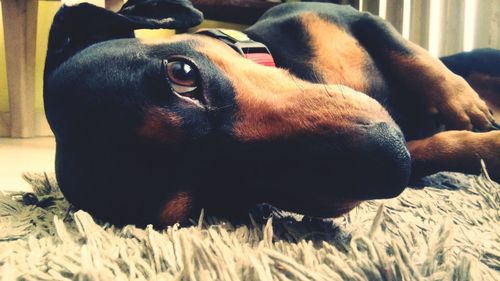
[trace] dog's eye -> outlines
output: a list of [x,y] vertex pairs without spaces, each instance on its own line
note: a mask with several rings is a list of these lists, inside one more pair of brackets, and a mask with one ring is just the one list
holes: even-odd
[[175,92],[181,95],[185,95],[189,96],[189,92],[190,93],[194,92],[197,88],[197,74],[195,69],[192,65],[187,62],[178,60],[180,61],[174,61],[166,62],[166,73],[172,87]]

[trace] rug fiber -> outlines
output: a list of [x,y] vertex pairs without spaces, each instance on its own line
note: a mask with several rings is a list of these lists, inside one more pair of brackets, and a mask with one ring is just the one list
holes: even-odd
[[314,233],[292,239],[278,234],[271,218],[264,225],[234,226],[226,222],[201,218],[197,226],[182,228],[175,226],[160,232],[150,227],[142,229],[131,226],[120,228],[98,223],[85,211],[68,212],[69,205],[62,195],[52,175],[32,174],[25,177],[33,185],[33,193],[24,194],[0,193],[0,280],[388,280],[500,280],[500,186],[484,175],[472,178],[466,188],[451,190],[428,187],[421,189],[408,189],[399,197],[387,200],[375,200],[367,202],[334,221],[348,238],[335,240],[310,240]]

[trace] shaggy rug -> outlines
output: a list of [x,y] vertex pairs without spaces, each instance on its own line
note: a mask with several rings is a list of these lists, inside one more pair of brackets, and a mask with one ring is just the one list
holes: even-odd
[[25,176],[33,187],[33,193],[15,194],[0,194],[0,280],[500,280],[500,186],[489,179],[487,175],[467,178],[467,186],[456,189],[428,187],[419,189],[407,189],[398,199],[366,201],[348,214],[336,219],[317,222],[296,215],[293,220],[285,217],[270,219],[261,224],[255,220],[253,225],[237,226],[201,215],[200,220],[191,227],[170,227],[160,232],[149,227],[142,229],[131,226],[119,228],[97,222],[84,211],[71,212],[53,177],[39,174]]

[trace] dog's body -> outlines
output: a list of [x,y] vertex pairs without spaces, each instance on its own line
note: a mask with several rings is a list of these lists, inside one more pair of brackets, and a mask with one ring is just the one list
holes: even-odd
[[[473,133],[471,129],[490,130],[492,119],[485,104],[466,82],[420,48],[404,40],[386,23],[370,14],[360,13],[349,7],[316,3],[298,3],[279,6],[270,10],[254,25],[245,31],[251,38],[268,45],[278,68],[262,66],[244,58],[221,41],[202,35],[179,35],[167,40],[140,40],[133,38],[133,30],[140,28],[183,28],[193,26],[201,21],[201,15],[185,0],[130,0],[118,14],[86,4],[62,8],[56,16],[51,32],[46,64],[44,96],[47,116],[57,140],[57,178],[65,195],[75,205],[111,222],[165,225],[184,221],[204,208],[210,213],[236,219],[244,215],[252,204],[267,202],[284,209],[321,217],[340,215],[357,205],[362,199],[395,197],[405,188],[410,176],[417,177],[443,170],[478,172],[480,158],[484,158],[496,178],[500,177],[500,131]],[[443,122],[436,122],[430,113],[437,114]],[[444,125],[448,131],[437,133]]]

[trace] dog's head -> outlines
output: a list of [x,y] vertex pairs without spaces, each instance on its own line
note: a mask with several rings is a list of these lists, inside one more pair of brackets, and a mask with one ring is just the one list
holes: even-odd
[[[410,165],[404,139],[397,126],[382,106],[370,97],[343,86],[316,84],[298,79],[283,69],[262,66],[244,58],[220,41],[201,35],[176,35],[169,39],[147,40],[128,38],[135,28],[184,28],[198,24],[202,16],[187,1],[131,1],[117,14],[86,4],[63,8],[56,16],[51,33],[46,67],[44,95],[47,117],[57,139],[56,172],[62,190],[70,202],[102,218],[118,224],[128,223],[165,225],[184,220],[204,207],[209,213],[233,217],[257,203],[268,202],[281,208],[314,216],[337,216],[349,210],[362,200],[396,196],[402,191],[408,180]],[[95,19],[94,23],[85,25],[87,19]]]

